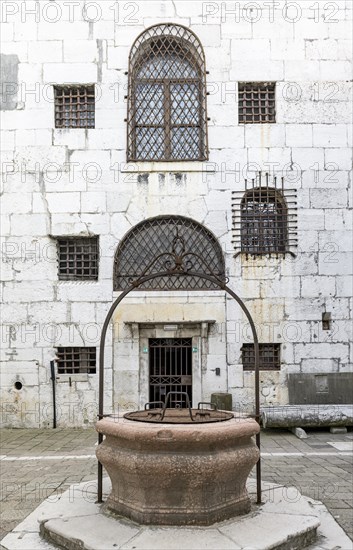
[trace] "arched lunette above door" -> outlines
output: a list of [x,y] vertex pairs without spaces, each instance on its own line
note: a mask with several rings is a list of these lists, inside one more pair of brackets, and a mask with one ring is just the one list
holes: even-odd
[[[148,275],[171,269],[178,257],[183,266],[194,272],[201,272],[215,277],[224,283],[226,282],[223,252],[216,237],[207,228],[195,221],[186,217],[169,215],[170,216],[159,216],[142,221],[130,230],[122,240],[116,252],[114,263],[114,290],[118,291],[127,289],[134,280],[138,279],[142,274]],[[214,290],[218,287],[212,282],[195,276],[180,276],[177,264],[174,269],[177,276],[158,277],[141,285],[139,290]]]

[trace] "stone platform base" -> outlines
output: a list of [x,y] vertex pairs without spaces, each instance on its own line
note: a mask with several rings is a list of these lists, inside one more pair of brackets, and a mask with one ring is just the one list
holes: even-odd
[[[75,485],[61,495],[47,499],[15,529],[1,541],[1,548],[8,550],[54,550],[57,546],[70,550],[115,550],[119,549],[152,550],[175,550],[184,549],[220,550],[235,549],[268,550],[272,549],[289,550],[301,550],[305,548],[319,550],[337,548],[352,549],[352,543],[321,503],[302,496],[295,488],[289,488],[263,482],[263,503],[260,507],[253,504],[251,513],[245,516],[215,524],[209,527],[172,527],[142,526],[122,518],[116,519],[107,517],[100,513],[100,506],[96,504],[96,480]],[[255,482],[249,479],[248,490],[253,502],[255,501]],[[104,488],[106,497],[110,491],[110,481],[106,478]]]

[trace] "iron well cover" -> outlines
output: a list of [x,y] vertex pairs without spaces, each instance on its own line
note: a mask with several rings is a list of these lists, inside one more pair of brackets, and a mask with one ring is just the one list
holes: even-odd
[[165,423],[181,424],[194,423],[206,423],[226,421],[234,417],[233,413],[227,411],[223,411],[215,409],[209,409],[169,408],[165,409],[161,408],[160,408],[135,411],[124,414],[125,419],[142,422]]

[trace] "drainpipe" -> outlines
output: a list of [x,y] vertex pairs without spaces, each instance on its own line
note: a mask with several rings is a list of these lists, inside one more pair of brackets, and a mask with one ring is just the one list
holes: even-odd
[[55,364],[55,360],[51,360],[50,363],[50,368],[52,385],[53,403],[53,426],[54,430],[57,426],[56,411],[56,385]]

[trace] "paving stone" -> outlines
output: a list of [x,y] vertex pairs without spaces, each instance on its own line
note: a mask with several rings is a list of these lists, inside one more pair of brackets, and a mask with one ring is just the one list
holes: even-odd
[[6,544],[5,548],[11,548],[11,550],[55,550],[55,547],[51,544],[47,542],[40,537],[39,533],[24,533],[26,534],[15,532],[17,533],[11,533],[6,536],[6,540],[3,539],[2,543]]

